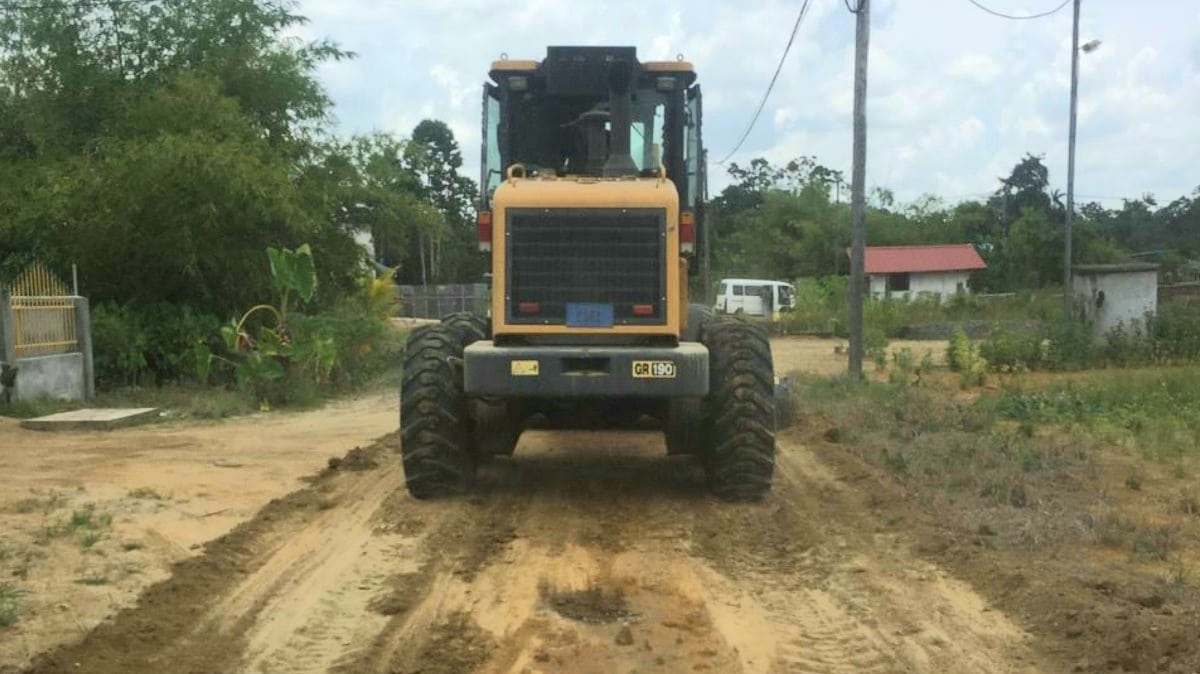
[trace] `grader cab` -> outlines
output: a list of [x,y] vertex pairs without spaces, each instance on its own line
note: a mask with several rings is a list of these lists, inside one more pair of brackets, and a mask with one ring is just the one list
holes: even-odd
[[668,454],[693,454],[702,462],[714,493],[732,500],[756,499],[769,489],[774,467],[774,374],[767,336],[759,326],[688,303],[688,257],[694,252],[702,214],[703,159],[700,88],[691,64],[681,61],[639,63],[633,47],[549,47],[544,61],[504,59],[493,63],[484,91],[478,231],[481,250],[490,255],[493,283],[490,316],[458,313],[413,333],[408,341],[401,392],[401,451],[409,491],[420,499],[469,490],[479,462],[513,452],[522,431],[533,424],[558,428],[593,428],[657,420],[664,429]]

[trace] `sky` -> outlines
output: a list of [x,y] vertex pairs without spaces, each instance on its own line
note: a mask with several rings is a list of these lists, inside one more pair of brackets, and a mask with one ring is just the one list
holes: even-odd
[[[786,44],[802,0],[754,2],[647,0],[525,0],[509,4],[476,0],[300,0],[298,12],[311,20],[295,33],[301,40],[327,38],[358,55],[352,60],[320,65],[317,75],[334,102],[337,130],[344,135],[380,131],[406,136],[423,117],[442,119],[452,128],[464,152],[464,176],[478,177],[481,89],[492,61],[500,57],[542,59],[547,45],[636,45],[640,60],[671,60],[680,55],[693,63],[704,92],[704,138],[709,151],[710,190],[715,193],[730,182],[725,167],[714,164],[733,149],[763,95]],[[951,203],[988,195],[1026,152],[1044,156],[1053,189],[1066,189],[1071,39],[1071,5],[1046,18],[1016,21],[993,17],[965,0],[874,0],[870,24],[867,188],[887,187],[904,203],[932,192]],[[1120,207],[1122,198],[1154,194],[1163,205],[1200,187],[1200,0],[1083,0],[1079,41],[1101,40],[1099,49],[1081,55],[1075,200]],[[761,118],[730,162],[745,163],[758,156],[781,164],[802,155],[850,175],[855,20],[841,0],[813,0]],[[994,10],[1024,16],[1055,8],[1062,0],[979,0]]]

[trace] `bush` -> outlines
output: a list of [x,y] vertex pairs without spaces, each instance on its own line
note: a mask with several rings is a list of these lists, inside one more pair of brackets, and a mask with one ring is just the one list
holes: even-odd
[[1002,371],[1019,371],[1042,368],[1044,364],[1045,356],[1042,337],[1035,333],[1006,330],[996,330],[979,343],[979,354],[987,360],[992,369]]
[[92,311],[92,331],[97,387],[106,390],[121,386],[161,384],[195,379],[198,370],[194,347],[216,335],[219,321],[216,317],[196,312],[191,307],[168,304],[136,305],[100,304]]

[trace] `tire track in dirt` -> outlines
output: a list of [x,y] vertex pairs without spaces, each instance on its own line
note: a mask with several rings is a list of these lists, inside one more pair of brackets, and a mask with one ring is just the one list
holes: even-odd
[[730,505],[709,497],[698,465],[686,457],[665,457],[660,435],[628,432],[566,433],[528,433],[515,457],[484,466],[476,496],[423,503],[408,498],[390,437],[369,450],[382,467],[362,472],[328,471],[310,487],[268,508],[244,528],[211,545],[204,557],[177,566],[175,577],[148,592],[137,606],[94,632],[83,643],[46,656],[37,672],[80,671],[135,674],[165,671],[273,673],[312,672],[415,674],[698,671],[779,674],[795,672],[965,672],[989,674],[1034,672],[1023,633],[998,612],[990,611],[970,588],[916,557],[898,535],[882,533],[860,494],[787,434],[781,435],[776,490],[763,504]]

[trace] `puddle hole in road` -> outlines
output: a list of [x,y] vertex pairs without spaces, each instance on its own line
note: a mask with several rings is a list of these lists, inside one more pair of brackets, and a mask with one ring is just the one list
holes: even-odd
[[544,602],[558,614],[571,620],[594,625],[632,621],[639,616],[629,609],[624,592],[618,589],[608,589],[594,585],[582,590],[556,590],[544,585],[539,589]]

